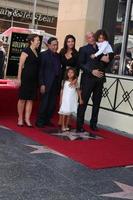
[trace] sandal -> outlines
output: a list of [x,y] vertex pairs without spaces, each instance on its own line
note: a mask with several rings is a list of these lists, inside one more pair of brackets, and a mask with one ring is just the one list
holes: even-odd
[[22,127],[24,126],[24,124],[19,122],[18,121],[17,126]]
[[24,122],[27,127],[32,128],[33,128],[33,126],[30,122],[26,122],[26,119]]

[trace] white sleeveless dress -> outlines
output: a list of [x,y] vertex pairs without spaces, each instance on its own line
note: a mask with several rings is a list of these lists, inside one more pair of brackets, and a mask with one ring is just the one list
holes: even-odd
[[78,101],[78,95],[76,89],[78,88],[73,86],[73,87],[68,86],[70,85],[70,82],[69,81],[65,81],[63,88],[62,101],[60,108],[58,113],[64,115],[70,115],[74,113],[77,113]]

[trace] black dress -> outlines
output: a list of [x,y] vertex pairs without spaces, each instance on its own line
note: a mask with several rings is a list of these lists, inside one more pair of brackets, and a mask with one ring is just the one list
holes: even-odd
[[35,55],[30,47],[28,47],[21,52],[24,52],[29,55],[28,56],[24,64],[24,68],[22,70],[21,79],[21,83],[19,95],[19,99],[26,100],[32,100],[36,99],[37,94],[38,78],[39,67],[38,62],[38,57]]
[[66,57],[63,48],[60,52],[60,57],[62,68],[62,80],[64,77],[65,72],[67,68],[67,67],[71,67],[75,68],[77,72],[77,77],[79,73],[79,71],[78,58],[78,54],[77,50],[74,50],[73,54],[72,52],[72,57],[68,59]]
[[4,76],[4,72],[3,68],[4,64],[5,56],[4,52],[0,49],[0,78],[1,80]]

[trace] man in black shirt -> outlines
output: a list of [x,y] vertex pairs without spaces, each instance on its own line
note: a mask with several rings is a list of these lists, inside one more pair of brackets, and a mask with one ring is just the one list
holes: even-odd
[[59,54],[57,53],[58,47],[58,42],[56,38],[52,37],[48,39],[48,50],[41,52],[40,57],[40,64],[39,81],[41,96],[41,100],[38,115],[36,123],[36,126],[42,128],[40,127],[44,127],[46,125],[52,125],[51,121],[50,121],[54,112],[55,108],[56,100],[58,89],[61,71],[61,66]]
[[[80,48],[79,53],[79,63],[80,67],[83,72],[81,76],[81,92],[83,101],[83,105],[79,105],[77,113],[77,132],[82,132],[84,131],[83,127],[84,121],[84,117],[88,102],[91,95],[93,92],[92,101],[93,101],[92,114],[90,122],[90,126],[92,130],[97,130],[97,125],[98,115],[102,94],[103,85],[105,81],[105,67],[101,61],[100,62],[98,58],[93,59],[92,60],[91,55],[97,52],[98,48],[95,41],[94,35],[91,31],[86,34],[86,38],[88,43],[87,45]],[[107,63],[109,62],[109,58],[108,55],[102,57],[101,60]]]

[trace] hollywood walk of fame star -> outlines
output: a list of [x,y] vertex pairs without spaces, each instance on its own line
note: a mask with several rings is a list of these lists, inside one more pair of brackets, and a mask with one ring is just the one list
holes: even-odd
[[83,140],[88,139],[92,137],[90,137],[88,132],[78,133],[77,133],[74,131],[67,131],[65,132],[53,133],[52,135],[60,136],[69,138],[71,141],[75,140],[80,138],[81,139],[85,139]]
[[51,149],[46,146],[32,145],[24,145],[30,147],[34,149],[37,149],[29,153],[32,154],[37,154],[46,153],[50,153],[64,157],[66,157],[66,156],[56,151]]
[[130,166],[125,166],[125,168],[133,168],[133,165],[128,165]]
[[8,130],[12,130],[11,129],[5,126],[0,125],[0,129],[1,128]]
[[133,186],[128,186],[130,185],[125,184],[115,181],[115,183],[124,191],[111,193],[107,194],[104,194],[100,195],[100,196],[116,198],[126,199],[133,200]]

